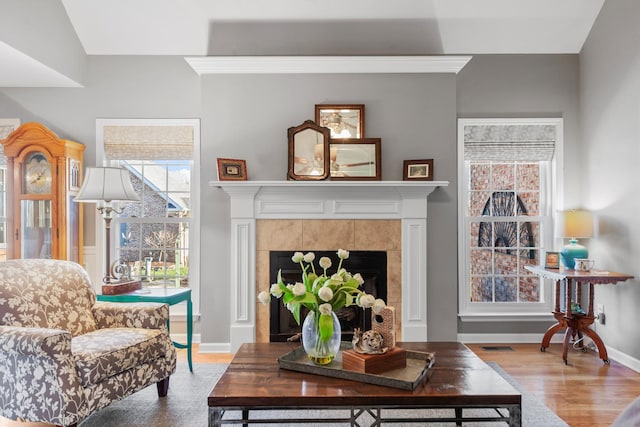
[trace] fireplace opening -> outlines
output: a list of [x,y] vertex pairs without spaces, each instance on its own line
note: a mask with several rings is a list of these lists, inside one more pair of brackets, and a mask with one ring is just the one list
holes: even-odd
[[[343,262],[342,267],[353,274],[360,273],[365,281],[359,288],[377,298],[381,298],[387,301],[387,253],[383,251],[350,251],[349,258]],[[301,329],[297,324],[293,316],[282,303],[280,299],[272,298],[270,305],[270,342],[282,342],[299,333]],[[291,259],[294,251],[270,251],[270,283],[276,283],[278,271],[281,271],[283,281],[287,284],[293,284],[301,280],[301,269],[299,264],[294,263]],[[350,341],[356,328],[364,330],[371,329],[371,309],[365,309],[355,306],[345,307],[336,312],[341,324],[343,341]],[[310,251],[315,253],[315,259],[316,272],[320,268],[318,264],[319,259],[324,256],[329,257],[332,261],[332,267],[328,270],[328,274],[335,274],[338,264],[338,259],[335,251]],[[303,307],[301,314],[301,322],[307,314]]]

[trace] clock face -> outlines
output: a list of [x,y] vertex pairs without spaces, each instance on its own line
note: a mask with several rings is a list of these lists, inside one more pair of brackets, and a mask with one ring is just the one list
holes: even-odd
[[42,153],[36,152],[27,157],[24,168],[24,188],[26,194],[50,194],[51,190],[52,180],[51,165],[45,156]]

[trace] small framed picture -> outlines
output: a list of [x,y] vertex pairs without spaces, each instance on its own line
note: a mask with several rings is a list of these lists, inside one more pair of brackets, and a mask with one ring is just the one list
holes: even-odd
[[315,104],[315,122],[319,125],[330,129],[330,138],[338,138],[342,139],[349,138],[364,138],[364,104],[353,104],[349,105],[343,104],[332,105],[326,104]]
[[247,180],[246,160],[235,159],[219,158],[217,159],[218,169],[218,178],[220,181],[237,180]]
[[405,160],[403,164],[403,180],[407,181],[414,180],[421,180],[432,181],[434,174],[433,159],[424,159],[420,160]]
[[559,269],[560,265],[560,256],[559,252],[546,252],[545,261],[545,268],[554,269]]

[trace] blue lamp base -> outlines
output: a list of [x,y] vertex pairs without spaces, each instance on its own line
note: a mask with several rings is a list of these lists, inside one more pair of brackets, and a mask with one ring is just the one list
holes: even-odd
[[560,253],[562,261],[565,267],[565,268],[573,270],[575,265],[575,258],[588,258],[588,252],[587,248],[579,244],[577,239],[570,239],[570,243],[563,247]]

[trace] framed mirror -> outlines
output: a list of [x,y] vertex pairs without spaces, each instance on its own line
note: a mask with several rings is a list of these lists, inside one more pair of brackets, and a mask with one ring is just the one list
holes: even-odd
[[329,147],[330,129],[319,126],[311,120],[307,120],[302,124],[298,126],[289,128],[288,133],[289,150],[288,157],[288,174],[287,178],[290,180],[324,180],[330,175],[329,158]]
[[330,137],[343,139],[348,138],[364,138],[364,104],[315,104],[315,120],[317,124],[330,129]]
[[381,138],[352,138],[350,139],[331,139],[330,144],[330,158],[331,180],[381,180]]

